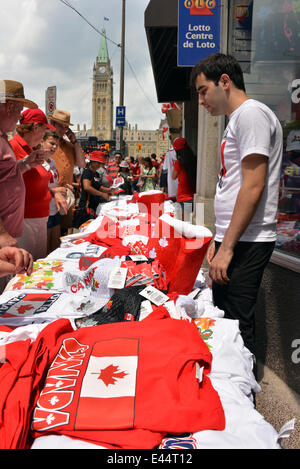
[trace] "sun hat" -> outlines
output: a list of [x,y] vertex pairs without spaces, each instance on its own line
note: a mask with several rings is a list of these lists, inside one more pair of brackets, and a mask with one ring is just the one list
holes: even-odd
[[127,162],[125,161],[121,161],[121,163],[119,165],[120,167],[129,168],[129,166]]
[[49,115],[49,120],[56,122],[60,124],[70,126],[75,125],[71,123],[70,122],[70,113],[66,111],[57,109],[56,108],[54,112],[50,117]]
[[105,154],[101,151],[96,151],[98,150],[94,151],[90,154],[90,161],[93,161],[101,163],[106,163],[106,161]]
[[18,101],[23,103],[25,107],[33,109],[39,108],[37,104],[25,98],[24,93],[24,89],[22,83],[16,81],[10,80],[0,80],[0,103],[4,103],[8,100]]
[[21,113],[20,122],[22,124],[34,123],[43,124],[48,128],[52,130],[56,130],[54,129],[56,128],[49,124],[45,114],[44,113],[41,109],[28,109]]
[[174,140],[173,145],[174,150],[180,150],[187,147],[188,145],[187,140],[181,137],[179,137]]

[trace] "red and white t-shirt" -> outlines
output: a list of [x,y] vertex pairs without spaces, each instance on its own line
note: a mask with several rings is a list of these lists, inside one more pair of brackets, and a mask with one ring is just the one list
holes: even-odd
[[[42,166],[38,166],[23,173],[23,179],[25,184],[26,190],[24,218],[43,218],[49,216],[49,206],[52,197],[48,185],[50,178],[49,172]],[[31,153],[32,149],[27,143],[19,134],[15,134],[9,142],[18,160],[22,159]]]
[[221,166],[215,199],[216,233],[215,240],[221,242],[231,221],[236,199],[242,183],[241,161],[247,156],[253,154],[264,155],[268,157],[268,164],[266,184],[265,188],[256,211],[249,225],[239,240],[244,241],[276,241],[276,220],[278,201],[279,185],[282,157],[282,130],[281,125],[274,113],[264,104],[249,98],[230,115],[229,122],[224,133],[221,145]]
[[[34,411],[31,428],[33,437],[56,433],[106,445],[119,446],[123,448],[151,448],[158,444],[163,436],[170,432],[178,433],[208,429],[223,430],[225,425],[224,412],[218,395],[213,388],[207,375],[211,366],[211,354],[199,334],[195,325],[189,322],[170,319],[165,308],[160,307],[144,321],[113,324],[82,328],[74,331],[68,321],[62,319],[46,327],[42,332],[43,340],[53,342],[53,335],[57,337],[56,346],[51,349],[48,373]],[[165,316],[165,319],[155,319],[156,315]]]

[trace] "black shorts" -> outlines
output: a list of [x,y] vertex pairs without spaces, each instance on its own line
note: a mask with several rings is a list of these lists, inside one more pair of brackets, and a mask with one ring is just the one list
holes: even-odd
[[162,172],[160,178],[160,187],[167,187],[167,172]]
[[60,213],[58,212],[54,215],[49,216],[47,223],[47,229],[49,229],[53,228],[58,225],[60,225]]

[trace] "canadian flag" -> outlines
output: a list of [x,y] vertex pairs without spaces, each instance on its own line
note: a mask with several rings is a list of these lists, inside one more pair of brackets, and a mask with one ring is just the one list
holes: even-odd
[[164,112],[164,114],[169,110],[174,109],[178,110],[179,109],[178,105],[174,102],[169,102],[171,103],[165,103],[163,104],[161,110],[163,114]]
[[168,126],[163,126],[162,131],[163,141],[165,138],[165,133],[168,132],[169,128]]
[[138,363],[138,353],[139,339],[116,338],[110,340],[99,342],[94,345],[82,383],[80,397],[77,410],[75,425],[76,430],[105,430],[133,428],[134,424],[135,405],[136,378]]

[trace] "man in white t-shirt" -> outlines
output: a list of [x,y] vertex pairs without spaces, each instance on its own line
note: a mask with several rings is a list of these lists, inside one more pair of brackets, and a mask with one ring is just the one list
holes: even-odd
[[195,66],[191,78],[199,96],[199,103],[214,116],[226,115],[229,120],[222,139],[220,151],[221,165],[215,198],[216,234],[207,254],[207,259],[210,266],[210,275],[213,281],[213,296],[215,305],[225,311],[225,317],[239,320],[241,332],[247,347],[254,353],[255,347],[255,304],[264,269],[268,263],[275,245],[276,235],[276,219],[278,203],[280,173],[282,161],[282,128],[275,114],[263,103],[249,98],[246,94],[242,70],[238,63],[233,57],[218,53],[210,55]]

